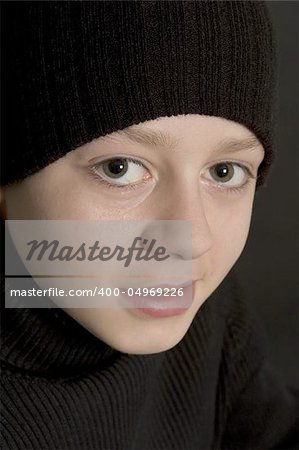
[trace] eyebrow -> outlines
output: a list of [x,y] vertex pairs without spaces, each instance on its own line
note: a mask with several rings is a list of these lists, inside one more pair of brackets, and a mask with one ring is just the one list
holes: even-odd
[[[179,145],[180,141],[179,139],[172,136],[167,132],[165,132],[147,129],[139,129],[132,127],[118,131],[119,132],[116,133],[128,138],[132,142],[157,148],[164,150],[170,150],[175,148]],[[212,150],[212,154],[224,153],[233,153],[246,150],[249,151],[263,149],[259,141],[254,137],[255,136],[241,139],[235,138],[228,138],[224,139]]]

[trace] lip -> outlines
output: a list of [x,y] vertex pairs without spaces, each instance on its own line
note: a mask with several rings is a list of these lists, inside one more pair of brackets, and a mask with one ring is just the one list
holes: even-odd
[[[123,296],[130,305],[130,309],[138,313],[158,318],[161,317],[165,317],[181,315],[187,311],[193,303],[195,291],[195,285],[196,281],[188,281],[190,283],[178,286],[162,285],[151,287],[160,288],[183,288],[183,295],[170,297],[160,296],[150,296],[150,295],[141,297],[137,295],[122,294]],[[134,305],[142,303],[142,306],[135,307]],[[179,307],[179,300],[184,306]]]
[[172,282],[164,283],[160,285],[154,284],[149,284],[145,285],[145,284],[140,285],[140,283],[134,286],[133,283],[128,284],[128,286],[119,287],[120,290],[126,290],[130,288],[135,288],[133,289],[142,288],[149,288],[147,289],[154,288],[176,288],[185,287],[197,281],[197,279],[193,280],[192,279],[188,279],[183,282],[175,282],[177,283]]

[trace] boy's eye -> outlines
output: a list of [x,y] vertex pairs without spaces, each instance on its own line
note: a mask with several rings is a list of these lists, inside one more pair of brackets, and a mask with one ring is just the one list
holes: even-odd
[[[125,188],[135,189],[152,178],[150,173],[146,167],[139,161],[135,159],[127,157],[115,157],[95,164],[91,167],[91,171],[98,181],[110,188]],[[249,169],[245,165],[230,161],[223,161],[208,167],[208,179],[212,181],[217,187],[224,188],[228,191],[235,191],[240,190],[246,186],[251,178],[255,178]]]
[[93,173],[99,176],[103,181],[112,185],[123,186],[142,183],[146,179],[150,177],[150,175],[148,171],[141,162],[130,158],[119,157],[96,163],[92,168]]
[[253,176],[247,167],[233,162],[221,162],[211,166],[208,170],[210,179],[214,180],[218,184],[222,185],[225,187],[245,185],[248,178],[254,178]]

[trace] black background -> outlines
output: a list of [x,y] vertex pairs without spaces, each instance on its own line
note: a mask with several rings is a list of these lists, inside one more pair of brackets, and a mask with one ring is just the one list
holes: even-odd
[[249,301],[257,312],[265,328],[268,341],[269,356],[273,366],[281,373],[286,381],[299,387],[299,263],[298,215],[299,193],[298,184],[299,132],[299,1],[267,1],[278,43],[279,82],[278,91],[278,107],[276,131],[277,149],[277,156],[268,178],[267,185],[256,194],[250,231],[246,245],[236,267],[236,271]]

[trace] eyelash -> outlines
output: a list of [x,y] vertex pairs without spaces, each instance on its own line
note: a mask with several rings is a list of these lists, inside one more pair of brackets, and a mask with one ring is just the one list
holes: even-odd
[[[244,190],[251,181],[257,179],[248,167],[242,164],[232,161],[224,160],[226,161],[219,161],[208,168],[211,168],[219,164],[232,164],[237,166],[243,169],[247,174],[247,178],[245,182],[241,186],[233,187],[225,187],[225,183],[217,185],[216,186],[222,191],[228,192],[233,194],[237,194]],[[109,182],[98,175],[95,171],[96,164],[89,168],[90,174],[94,180],[105,186],[110,189],[123,190],[121,191],[128,190],[133,190],[138,188],[144,184],[146,184],[148,180],[145,180],[137,184],[133,184],[125,186],[121,185],[117,185]],[[141,162],[133,158],[125,157],[126,161],[134,163],[147,169]]]

